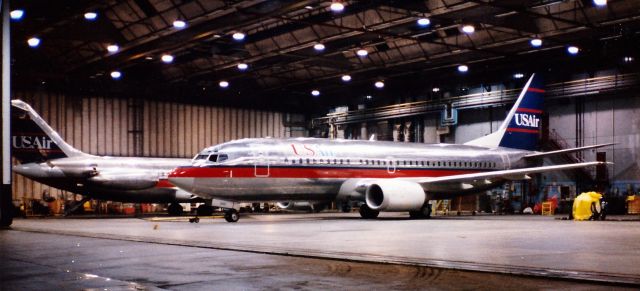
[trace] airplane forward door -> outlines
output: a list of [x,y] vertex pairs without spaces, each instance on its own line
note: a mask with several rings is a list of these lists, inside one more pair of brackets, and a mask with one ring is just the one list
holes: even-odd
[[390,174],[394,174],[396,171],[396,161],[392,158],[387,158],[387,172]]
[[254,163],[254,173],[255,177],[269,177],[270,173],[270,164],[268,152],[263,148],[256,148],[254,151],[255,158]]

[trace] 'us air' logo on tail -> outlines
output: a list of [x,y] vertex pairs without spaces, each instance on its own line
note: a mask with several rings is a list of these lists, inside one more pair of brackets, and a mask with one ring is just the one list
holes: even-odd
[[537,128],[539,127],[540,119],[533,114],[520,113],[516,113],[515,116],[515,123],[519,126],[521,126],[533,128]]
[[14,149],[37,149],[52,150],[51,146],[53,141],[46,136],[12,136],[12,144]]

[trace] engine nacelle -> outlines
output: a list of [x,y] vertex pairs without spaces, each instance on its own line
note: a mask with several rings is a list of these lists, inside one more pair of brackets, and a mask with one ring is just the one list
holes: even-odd
[[327,207],[327,203],[318,202],[298,201],[287,201],[285,202],[280,202],[276,203],[277,207],[283,210],[296,211],[304,210],[307,211],[313,211],[317,212],[321,211]]
[[112,174],[99,174],[86,180],[93,185],[98,187],[122,190],[140,190],[155,187],[158,182],[158,178],[146,173],[126,173]]
[[426,196],[424,190],[418,183],[407,181],[388,179],[390,180],[377,180],[366,188],[365,199],[367,206],[373,210],[380,211],[413,211],[421,209],[425,202]]

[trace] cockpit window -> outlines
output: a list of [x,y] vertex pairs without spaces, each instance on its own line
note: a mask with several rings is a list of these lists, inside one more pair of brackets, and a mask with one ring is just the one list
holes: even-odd
[[228,155],[224,154],[219,154],[218,157],[217,162],[220,163],[226,161],[228,159]]
[[209,156],[208,160],[212,162],[217,162],[218,155],[214,154],[213,154]]
[[193,159],[196,160],[202,160],[207,158],[209,156],[204,154],[198,154],[200,155],[195,155],[197,156]]

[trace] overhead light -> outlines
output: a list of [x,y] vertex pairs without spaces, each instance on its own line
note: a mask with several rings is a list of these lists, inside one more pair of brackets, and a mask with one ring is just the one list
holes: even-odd
[[468,72],[468,68],[469,69],[467,65],[459,65],[457,69],[458,69],[459,72],[464,72],[462,73]]
[[342,75],[341,79],[343,80],[341,81],[348,82],[352,79],[350,75],[344,74],[346,75]]
[[535,39],[531,39],[530,42],[531,46],[536,47],[540,47],[542,44],[542,40],[538,38],[533,38]]
[[112,71],[110,74],[110,75],[113,79],[117,79],[121,78],[122,74],[120,71]]
[[318,43],[314,45],[313,48],[317,51],[321,51],[325,49],[325,47],[322,43]]
[[625,56],[627,57],[624,57],[624,62],[625,62],[629,63],[634,61],[634,58],[629,56]]
[[225,80],[219,82],[219,87],[223,88],[227,88],[229,86],[229,82],[227,81],[223,81]]
[[383,87],[385,86],[384,82],[380,81],[376,81],[374,84],[375,87],[379,89],[385,88]]
[[368,100],[372,99],[372,95],[366,95],[366,99],[370,99]]
[[318,96],[320,95],[320,91],[318,90],[312,90],[311,93],[312,96]]
[[108,52],[114,53],[118,51],[119,51],[119,46],[115,44],[110,44],[112,45],[108,45],[107,48]]
[[162,62],[167,63],[172,63],[174,59],[175,58],[171,55],[169,54],[165,54],[161,56],[161,58]]
[[39,46],[40,42],[41,42],[39,38],[35,37],[32,37],[27,40],[28,45],[35,48],[35,47]]
[[607,5],[607,0],[593,0],[593,3],[597,6],[603,6]]
[[524,77],[524,74],[520,73],[515,73],[514,76],[515,79],[520,79]]
[[234,34],[233,32],[232,38],[236,40],[243,40],[245,38],[245,34],[241,32],[235,32]]
[[440,91],[440,88],[438,87],[433,87],[432,90],[432,92],[436,93]]
[[308,10],[312,10],[314,8],[312,6],[308,5],[304,7],[304,8]]
[[574,55],[578,54],[579,50],[579,48],[575,46],[570,46],[568,47],[567,48],[567,52],[570,54]]
[[87,12],[84,14],[84,18],[87,20],[92,21],[96,19],[97,17],[97,13],[95,12]]
[[237,66],[238,69],[240,70],[244,70],[248,69],[248,64],[244,63],[239,63]]
[[173,27],[178,29],[182,29],[183,28],[187,26],[185,25],[187,25],[185,21],[181,20],[176,20],[174,21],[173,22]]
[[471,34],[475,32],[475,27],[472,25],[467,24],[467,25],[462,26],[462,31],[467,34]]
[[20,20],[24,15],[24,10],[19,9],[15,9],[15,10],[10,11],[10,18],[14,20]]
[[356,54],[361,57],[364,57],[368,55],[368,51],[364,49],[361,49],[357,50]]
[[147,56],[146,55],[145,60],[153,60],[153,57],[151,56]]
[[431,22],[430,21],[428,18],[421,18],[417,20],[417,24],[421,26],[426,26],[430,25]]
[[344,10],[344,5],[340,2],[334,2],[330,5],[330,9],[335,12],[340,12]]

